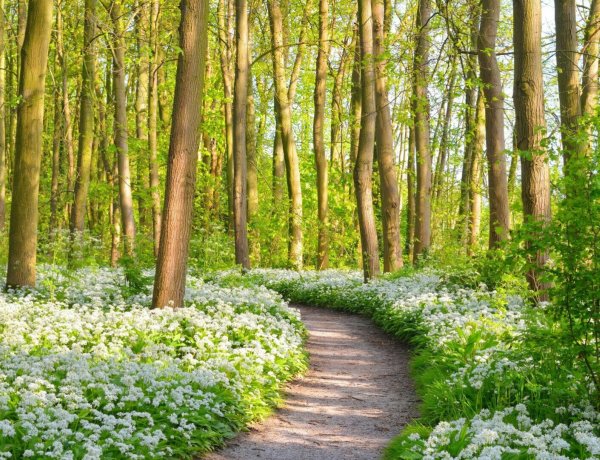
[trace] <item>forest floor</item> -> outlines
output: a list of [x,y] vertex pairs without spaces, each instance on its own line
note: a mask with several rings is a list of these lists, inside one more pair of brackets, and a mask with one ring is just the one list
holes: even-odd
[[310,369],[304,376],[288,385],[284,394],[285,402],[273,415],[261,423],[256,423],[229,443],[226,448],[203,457],[209,460],[244,460],[256,458],[270,460],[379,460],[386,443],[417,415],[417,398],[408,371],[410,349],[380,330],[368,318],[330,310],[296,305],[309,332],[307,347],[310,357]]

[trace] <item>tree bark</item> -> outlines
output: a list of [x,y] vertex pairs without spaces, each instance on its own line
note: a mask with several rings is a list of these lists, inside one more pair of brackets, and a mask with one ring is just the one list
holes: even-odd
[[598,72],[600,48],[600,0],[592,0],[588,20],[586,24],[585,33],[583,55],[583,65],[581,107],[582,113],[587,116],[593,115],[597,106],[599,85],[598,78]]
[[121,0],[116,0],[112,3],[110,13],[114,28],[115,40],[113,56],[113,87],[115,108],[114,131],[114,143],[118,153],[118,167],[119,197],[123,235],[124,235],[124,251],[127,256],[133,257],[135,241],[135,226],[129,157],[128,152],[127,109],[127,100],[125,80],[125,47],[124,32],[122,23]]
[[329,46],[329,27],[328,23],[329,9],[328,0],[319,0],[319,45],[316,68],[314,95],[314,105],[315,109],[313,127],[313,141],[317,180],[318,218],[317,270],[328,269],[329,261],[329,238],[328,205],[328,168],[324,140],[324,131],[326,92]]
[[[541,40],[541,0],[513,0],[514,20],[514,102],[516,117],[515,128],[518,148],[521,159],[522,183],[522,200],[525,220],[542,224],[551,221],[549,170],[546,151],[542,144],[546,127],[544,115],[544,93],[542,71]],[[531,261],[534,266],[527,274],[529,285],[538,295],[539,300],[547,300],[547,294],[539,292],[547,286],[540,279],[540,270],[548,261],[548,253],[544,250],[538,250]],[[536,236],[531,234],[528,247]]]
[[417,165],[416,170],[417,174],[416,205],[415,209],[416,213],[414,251],[413,256],[414,260],[423,255],[430,249],[431,239],[431,188],[432,184],[429,115],[429,104],[427,92],[428,80],[428,58],[430,45],[429,28],[429,22],[431,15],[431,9],[430,0],[419,0],[417,15],[417,25],[416,44],[413,75],[413,109],[415,125],[415,142],[417,153]]
[[71,232],[80,233],[84,231],[87,201],[90,182],[91,165],[94,139],[94,125],[95,75],[96,57],[94,40],[96,33],[96,0],[85,0],[85,17],[83,51],[84,57],[82,67],[82,85],[80,101],[79,134],[77,170],[75,185],[74,201],[71,214]]
[[445,172],[448,155],[448,138],[452,121],[454,96],[454,90],[456,78],[456,68],[454,64],[451,71],[450,80],[448,86],[448,92],[446,110],[439,149],[439,154],[432,187],[433,189],[436,201],[440,199],[444,180],[444,172]]
[[29,2],[27,25],[22,48],[19,88],[20,102],[18,108],[13,192],[9,238],[9,250],[6,287],[35,286],[36,277],[36,262],[39,184],[43,141],[42,137],[43,129],[45,80],[51,31],[53,0],[38,0]]
[[6,26],[4,8],[4,0],[0,0],[0,231],[4,231],[5,227],[6,201],[6,130],[5,119],[6,115],[5,96],[6,82],[5,33]]
[[415,201],[415,181],[416,177],[415,160],[415,152],[416,148],[415,143],[415,130],[412,125],[409,130],[408,152],[407,169],[406,173],[407,179],[407,200],[406,251],[411,262],[413,260],[414,250],[415,213],[416,202]]
[[160,55],[159,50],[160,44],[158,38],[158,30],[160,23],[160,4],[159,0],[153,0],[151,6],[150,35],[152,52],[149,76],[148,95],[149,99],[148,104],[148,139],[149,161],[149,182],[152,200],[153,234],[153,242],[154,256],[157,258],[160,241],[161,219],[162,214],[160,196],[160,182],[157,157],[158,151],[158,114],[159,108],[158,85],[158,71],[160,64]]
[[191,229],[199,143],[202,100],[207,47],[208,0],[181,0],[181,21],[179,31],[181,53],[178,60],[166,184],[164,212],[152,303],[154,308],[167,306],[182,307],[185,291],[186,270]]
[[382,204],[381,208],[383,232],[384,272],[394,272],[401,268],[403,264],[400,237],[400,201],[398,189],[398,181],[394,159],[394,153],[392,124],[387,91],[386,71],[384,19],[384,0],[372,0],[373,28],[374,41],[373,45],[375,78],[375,101],[377,114],[376,125],[377,161],[380,179],[380,188]]
[[486,150],[488,166],[489,201],[490,210],[489,233],[489,249],[493,248],[509,236],[510,224],[504,131],[504,103],[501,76],[496,57],[495,49],[501,2],[497,0],[483,0],[480,30],[478,41],[478,54],[480,69],[480,75],[485,96],[485,128]]
[[249,70],[248,49],[249,41],[248,22],[248,6],[246,0],[236,0],[236,61],[234,95],[234,110],[233,114],[234,132],[233,152],[234,172],[233,198],[234,206],[233,212],[234,218],[235,252],[236,263],[241,265],[245,270],[250,268],[249,252],[247,232],[247,187],[246,126]]
[[278,110],[276,114],[279,119],[281,131],[281,138],[284,152],[289,199],[289,229],[288,262],[294,269],[301,269],[303,264],[302,202],[302,197],[299,164],[292,127],[290,99],[293,99],[295,84],[293,78],[294,72],[292,72],[292,79],[289,92],[285,82],[285,63],[284,59],[282,14],[279,0],[268,0],[268,6],[271,29],[273,65],[274,69],[275,89]]
[[373,61],[373,21],[371,5],[371,0],[359,0],[358,17],[360,37],[360,45],[362,67],[361,72],[361,101],[362,99],[360,133],[357,157],[354,172],[354,180],[360,231],[364,277],[365,281],[380,275],[378,243],[373,204],[372,181],[373,158],[375,139],[376,120],[377,116],[375,101],[375,75]]
[[472,256],[478,244],[481,219],[481,165],[484,144],[486,137],[486,132],[485,105],[484,100],[483,91],[480,87],[478,93],[475,120],[475,129],[471,155],[471,159],[469,183],[469,203],[470,207],[469,212],[468,223],[467,255]]

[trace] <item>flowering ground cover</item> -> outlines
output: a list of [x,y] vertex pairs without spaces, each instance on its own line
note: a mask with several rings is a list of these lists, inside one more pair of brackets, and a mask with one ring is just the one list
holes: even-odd
[[435,273],[419,273],[401,277],[382,279],[364,284],[360,273],[335,271],[300,273],[282,270],[254,270],[242,280],[233,272],[221,273],[215,277],[229,284],[257,282],[275,290],[291,301],[345,310],[368,315],[385,330],[414,344],[413,372],[422,400],[421,417],[392,442],[386,454],[386,459],[446,459],[455,458],[510,459],[533,458],[537,459],[600,458],[600,414],[598,410],[598,389],[594,388],[576,351],[568,345],[560,326],[541,310],[531,310],[518,295],[481,289],[463,289],[445,281]]
[[120,459],[185,458],[210,449],[235,433],[251,420],[265,415],[278,400],[281,384],[306,368],[306,359],[303,347],[305,331],[295,310],[288,308],[279,295],[262,287],[221,287],[190,276],[185,309],[148,309],[151,277],[139,276],[135,290],[125,279],[121,270],[101,269],[82,269],[74,272],[46,267],[40,272],[38,289],[27,292],[0,293],[0,458]]

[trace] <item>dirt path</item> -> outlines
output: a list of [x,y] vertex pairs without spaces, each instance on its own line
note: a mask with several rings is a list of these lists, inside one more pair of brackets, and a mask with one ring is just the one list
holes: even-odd
[[280,460],[378,460],[385,445],[409,421],[417,415],[416,406],[417,400],[408,372],[409,350],[382,332],[367,318],[319,308],[296,306],[301,311],[303,320],[310,332],[308,347],[311,359],[310,371],[303,377],[287,386],[284,407],[262,423],[254,425],[249,432],[241,434],[222,450],[204,457],[210,460],[244,460],[253,459]]

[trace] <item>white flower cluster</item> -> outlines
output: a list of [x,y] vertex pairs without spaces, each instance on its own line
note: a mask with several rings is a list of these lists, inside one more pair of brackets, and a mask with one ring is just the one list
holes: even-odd
[[[538,394],[536,404],[545,405],[544,396],[552,392],[553,382],[528,379],[539,367],[523,344],[528,325],[525,304],[519,296],[501,295],[482,286],[479,290],[465,289],[445,284],[435,272],[421,272],[411,276],[380,279],[364,284],[360,273],[331,270],[319,272],[296,272],[285,270],[255,270],[251,272],[257,281],[281,293],[292,301],[302,302],[370,314],[380,326],[390,332],[412,340],[428,352],[427,356],[444,363],[444,369],[451,369],[439,384],[434,398],[428,402],[443,413],[462,414],[480,410],[484,397],[494,401],[489,407],[505,407],[519,401],[523,390],[513,383],[515,378]],[[522,458],[557,459],[565,457],[600,458],[598,452],[600,415],[587,403],[585,385],[592,394],[591,380],[583,383],[566,375],[565,382],[560,383],[574,395],[580,395],[583,407],[556,408],[556,419],[562,422],[554,426],[549,419],[537,424],[528,418],[524,405],[490,414],[485,411],[473,418],[440,423],[425,440],[417,442],[419,436],[414,433],[405,438],[408,444],[414,443],[414,455],[418,453],[428,458]],[[503,397],[508,398],[508,405],[498,401]],[[514,411],[519,418],[509,417]],[[443,450],[450,443],[453,449]]]
[[121,288],[125,283],[122,271],[107,269],[85,269],[73,272],[42,270],[38,290],[0,294],[0,456],[16,458],[46,458],[79,459],[124,458],[136,459],[178,457],[207,449],[243,426],[252,417],[262,414],[273,401],[282,382],[304,367],[303,341],[304,333],[297,311],[287,307],[280,296],[264,288],[223,288],[191,278],[184,308],[150,309],[148,293],[129,299]]
[[[531,419],[524,404],[521,404],[492,413],[488,410],[484,410],[469,420],[461,419],[450,422],[441,422],[433,430],[427,439],[421,440],[417,434],[410,439],[415,442],[411,449],[422,454],[424,460],[449,459],[480,459],[529,458],[555,460],[566,460],[574,458],[596,459],[600,458],[600,437],[593,431],[600,421],[600,414],[595,413],[588,408],[587,413],[589,417],[570,424],[556,423],[548,419],[538,423]],[[460,443],[461,451],[453,456],[450,452],[453,443]],[[572,443],[573,438],[579,444],[580,452]]]

